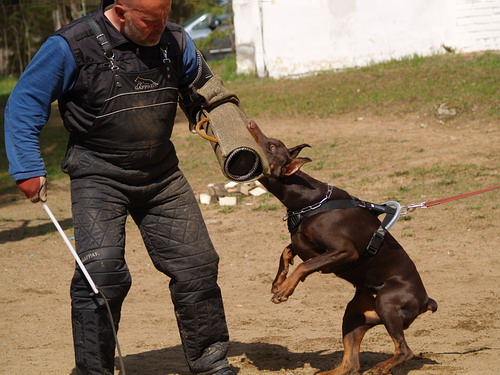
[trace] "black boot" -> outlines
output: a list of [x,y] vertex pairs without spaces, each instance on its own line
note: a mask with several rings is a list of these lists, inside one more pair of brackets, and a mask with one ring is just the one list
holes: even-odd
[[[195,374],[211,374],[221,369],[230,367],[226,357],[229,345],[229,337],[225,317],[224,310],[219,288],[217,286],[208,292],[210,296],[204,295],[205,299],[188,305],[178,304],[177,294],[173,293],[173,298],[179,330],[183,347],[190,370]],[[196,296],[202,293],[192,293]]]
[[194,374],[203,375],[209,375],[213,374],[222,375],[232,375],[235,373],[229,368],[229,363],[226,357],[229,345],[228,342],[218,342],[213,344],[206,349],[199,358],[193,361],[188,361],[191,370]]
[[235,375],[235,373],[230,367],[226,367],[226,368],[221,369],[211,375]]
[[110,322],[105,309],[87,310],[77,310],[73,309],[72,313],[73,333],[76,368],[77,375],[110,375],[114,374],[115,341]]

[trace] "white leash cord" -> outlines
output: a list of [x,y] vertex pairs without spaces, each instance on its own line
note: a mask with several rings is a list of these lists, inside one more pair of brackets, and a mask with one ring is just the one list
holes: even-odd
[[99,292],[96,286],[84,265],[61,227],[49,208],[46,203],[42,202],[42,205],[45,210],[61,236],[66,244],[84,275],[92,290],[96,295],[100,293]]

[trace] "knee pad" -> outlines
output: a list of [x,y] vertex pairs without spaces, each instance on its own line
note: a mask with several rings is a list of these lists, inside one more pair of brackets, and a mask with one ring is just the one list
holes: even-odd
[[[132,282],[130,273],[123,257],[123,249],[119,248],[101,248],[88,251],[79,255],[81,260],[99,290],[101,290],[111,305],[121,305],[129,290]],[[79,306],[82,303],[86,305],[85,301],[89,302],[88,300],[91,295],[92,291],[85,278],[81,270],[77,267],[72,281],[71,294],[73,301],[79,308],[86,308],[86,306]]]

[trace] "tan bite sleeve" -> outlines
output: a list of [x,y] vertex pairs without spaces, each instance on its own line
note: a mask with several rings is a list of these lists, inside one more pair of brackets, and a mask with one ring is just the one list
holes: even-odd
[[263,150],[256,142],[248,131],[247,126],[249,119],[239,106],[239,101],[237,97],[223,86],[221,78],[215,75],[197,92],[206,99],[203,108],[203,114],[211,120],[204,126],[207,135],[217,138],[218,142],[210,142],[213,148],[224,175],[228,178],[235,181],[248,181],[256,179],[269,172],[269,166]]

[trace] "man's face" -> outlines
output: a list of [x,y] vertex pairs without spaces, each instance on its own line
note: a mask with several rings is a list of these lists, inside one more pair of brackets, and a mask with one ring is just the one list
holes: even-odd
[[115,6],[121,23],[121,33],[136,44],[144,46],[153,46],[159,43],[160,38],[166,26],[169,13],[171,9],[171,0],[123,0]]

